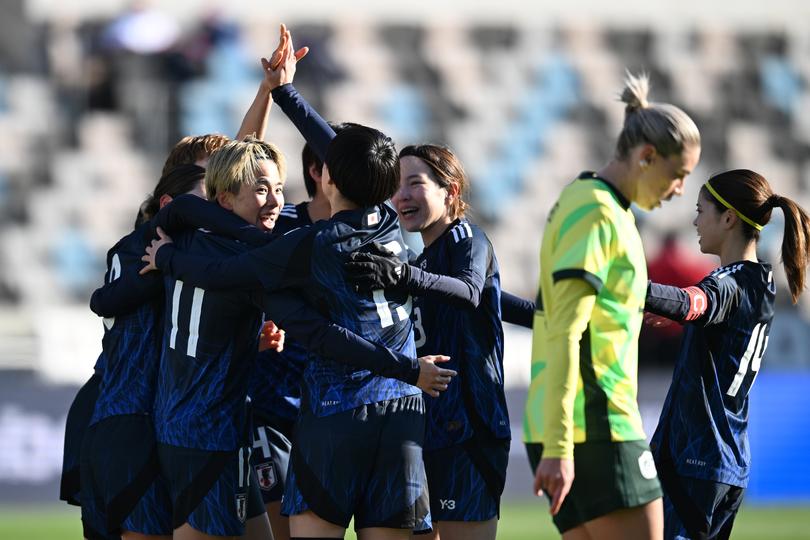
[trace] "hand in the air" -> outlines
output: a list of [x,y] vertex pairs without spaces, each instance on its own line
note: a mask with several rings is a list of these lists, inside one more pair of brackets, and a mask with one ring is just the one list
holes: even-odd
[[294,76],[297,62],[306,56],[309,51],[309,47],[303,47],[295,51],[293,44],[291,34],[283,23],[280,28],[280,37],[278,46],[269,59],[262,57],[261,62],[264,74],[264,82],[269,86],[271,90],[284,84],[292,83]]

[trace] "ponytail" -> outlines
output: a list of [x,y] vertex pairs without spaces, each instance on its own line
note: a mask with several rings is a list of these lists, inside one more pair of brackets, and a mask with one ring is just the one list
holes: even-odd
[[714,203],[719,211],[732,210],[741,218],[742,232],[746,239],[757,241],[759,237],[759,230],[770,221],[773,208],[780,208],[784,215],[785,227],[781,249],[782,259],[792,300],[795,305],[805,286],[806,268],[810,262],[810,250],[807,245],[810,240],[810,218],[804,210],[792,200],[774,193],[766,179],[757,173],[746,169],[738,169],[721,173],[709,179],[701,191],[706,198]]
[[625,115],[624,124],[617,143],[616,154],[619,159],[627,158],[631,149],[640,144],[651,144],[659,154],[665,157],[680,153],[688,146],[700,147],[700,134],[693,120],[681,109],[671,104],[650,102],[648,96],[650,88],[649,77],[643,73],[636,76],[627,71],[624,88],[620,95],[620,99],[625,105]]
[[783,211],[785,226],[781,250],[782,260],[787,278],[793,304],[797,302],[799,296],[805,288],[806,268],[808,264],[808,241],[810,241],[810,219],[807,214],[797,203],[786,197],[774,196],[773,207],[778,207]]

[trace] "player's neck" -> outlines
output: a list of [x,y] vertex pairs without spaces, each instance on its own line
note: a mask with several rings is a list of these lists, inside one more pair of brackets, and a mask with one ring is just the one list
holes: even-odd
[[427,247],[433,243],[438,237],[442,235],[447,228],[453,221],[447,214],[421,231],[420,232],[424,246]]
[[598,176],[612,185],[624,196],[626,200],[632,202],[635,195],[635,188],[629,176],[627,165],[621,161],[614,159],[597,172]]
[[355,210],[359,208],[358,205],[343,197],[338,191],[330,202],[330,217],[332,217],[338,213],[343,211],[350,210]]
[[721,266],[726,266],[732,263],[743,261],[757,262],[756,245],[756,241],[743,239],[736,236],[726,240],[721,247],[719,255],[721,262]]
[[329,201],[322,192],[318,191],[314,197],[307,203],[307,212],[310,219],[313,223],[317,221],[329,219],[331,215],[331,207]]

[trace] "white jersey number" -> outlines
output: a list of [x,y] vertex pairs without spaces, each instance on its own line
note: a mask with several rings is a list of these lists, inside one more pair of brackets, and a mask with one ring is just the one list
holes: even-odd
[[409,295],[404,305],[398,305],[392,313],[392,311],[382,289],[371,291],[378,315],[380,318],[382,328],[386,328],[394,324],[394,312],[399,322],[407,320],[410,316],[412,308],[412,300]]
[[421,315],[421,309],[418,307],[413,310],[414,316],[414,334],[415,346],[418,348],[424,346],[426,342],[426,335],[424,330],[423,323]]
[[[187,343],[186,350],[187,356],[196,357],[197,347],[199,336],[200,323],[205,290],[195,287],[193,293]],[[170,335],[169,348],[176,349],[176,345],[178,330],[178,324],[181,296],[184,284],[182,280],[176,280],[172,299],[171,322],[172,325]]]
[[767,325],[759,322],[754,328],[750,340],[744,353],[740,361],[739,368],[726,394],[732,397],[736,396],[743,382],[745,376],[749,368],[756,374],[759,370],[762,358],[768,344]]

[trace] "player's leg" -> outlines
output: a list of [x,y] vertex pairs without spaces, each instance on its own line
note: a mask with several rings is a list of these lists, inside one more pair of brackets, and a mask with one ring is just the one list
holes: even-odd
[[240,539],[244,540],[274,540],[274,536],[271,530],[271,525],[266,512],[261,514],[247,519],[245,525],[245,532]]
[[122,531],[121,538],[123,540],[171,540],[173,535],[147,535],[135,532],[127,531]]
[[365,528],[357,531],[358,540],[404,540],[412,537],[412,531],[404,529],[378,528],[375,528]]
[[498,519],[494,517],[486,521],[473,521],[469,522],[457,521],[446,521],[440,522],[434,525],[436,532],[436,538],[443,540],[492,540],[496,538]]
[[265,506],[267,514],[273,534],[274,540],[290,540],[290,531],[289,518],[281,514],[281,500],[268,503]]
[[639,507],[620,509],[592,520],[585,523],[584,527],[591,537],[608,540],[620,540],[628,538],[643,540],[663,540],[663,506],[660,498]]
[[290,534],[292,538],[344,538],[346,528],[329,522],[321,518],[309,509],[299,514],[292,515],[289,520],[290,528]]
[[581,525],[568,530],[561,535],[563,540],[597,540],[589,535],[586,529],[583,525]]
[[218,540],[231,539],[235,540],[238,536],[229,536],[209,535],[192,527],[189,523],[186,523],[175,529],[172,536],[173,540]]

